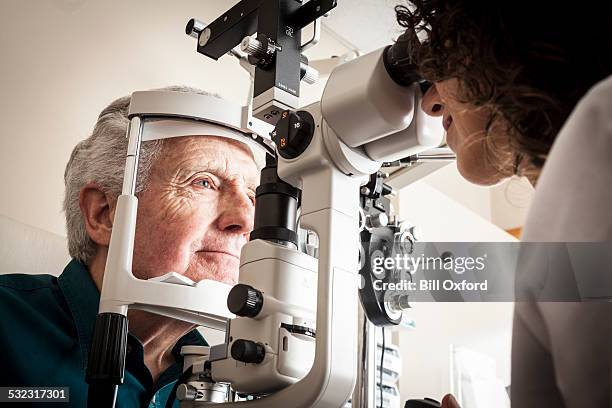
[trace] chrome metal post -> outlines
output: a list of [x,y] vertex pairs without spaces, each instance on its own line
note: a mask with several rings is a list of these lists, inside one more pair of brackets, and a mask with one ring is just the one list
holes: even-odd
[[357,380],[352,398],[352,408],[375,408],[376,382],[375,374],[376,366],[376,327],[367,318],[361,306],[359,308],[359,324],[358,349],[359,355]]

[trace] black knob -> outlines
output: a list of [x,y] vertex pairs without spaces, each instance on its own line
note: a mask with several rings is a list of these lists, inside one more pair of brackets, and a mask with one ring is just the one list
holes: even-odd
[[264,360],[265,354],[265,350],[264,346],[258,343],[249,340],[239,339],[232,344],[231,351],[231,355],[233,359],[246,363],[254,363],[259,364]]
[[424,398],[426,399],[418,400],[410,400],[406,401],[404,408],[430,408],[441,407],[440,403],[437,401],[433,399],[429,398]]
[[228,295],[227,302],[228,309],[237,316],[250,317],[255,317],[261,311],[263,304],[263,296],[262,292],[246,284],[236,284],[230,291]]
[[311,114],[305,111],[285,111],[281,114],[281,118],[277,123],[272,135],[273,139],[276,143],[278,152],[283,158],[290,159],[298,156],[305,151],[312,139],[315,127],[313,118]]

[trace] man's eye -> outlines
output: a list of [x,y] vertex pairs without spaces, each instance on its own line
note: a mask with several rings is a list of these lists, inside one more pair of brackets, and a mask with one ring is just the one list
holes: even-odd
[[210,189],[214,189],[214,185],[210,179],[198,179],[193,183],[204,188]]

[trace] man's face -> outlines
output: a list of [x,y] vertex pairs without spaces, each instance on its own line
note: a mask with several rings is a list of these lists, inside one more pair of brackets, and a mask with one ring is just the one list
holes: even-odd
[[255,192],[259,174],[251,154],[247,147],[230,139],[210,136],[195,136],[166,139],[161,154],[155,161],[151,169],[148,187],[138,196],[139,200],[133,264],[133,272],[136,277],[149,278],[163,275],[169,272],[178,272],[197,282],[206,278],[233,284],[238,280],[239,259],[241,248],[248,240],[248,236],[253,227]]

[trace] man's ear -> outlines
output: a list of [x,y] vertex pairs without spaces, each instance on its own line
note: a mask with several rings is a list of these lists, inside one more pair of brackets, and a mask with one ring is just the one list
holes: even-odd
[[79,196],[79,203],[81,212],[83,216],[86,230],[88,235],[96,244],[107,247],[109,246],[113,223],[116,201],[113,197],[103,191],[98,184],[88,183],[81,188]]

